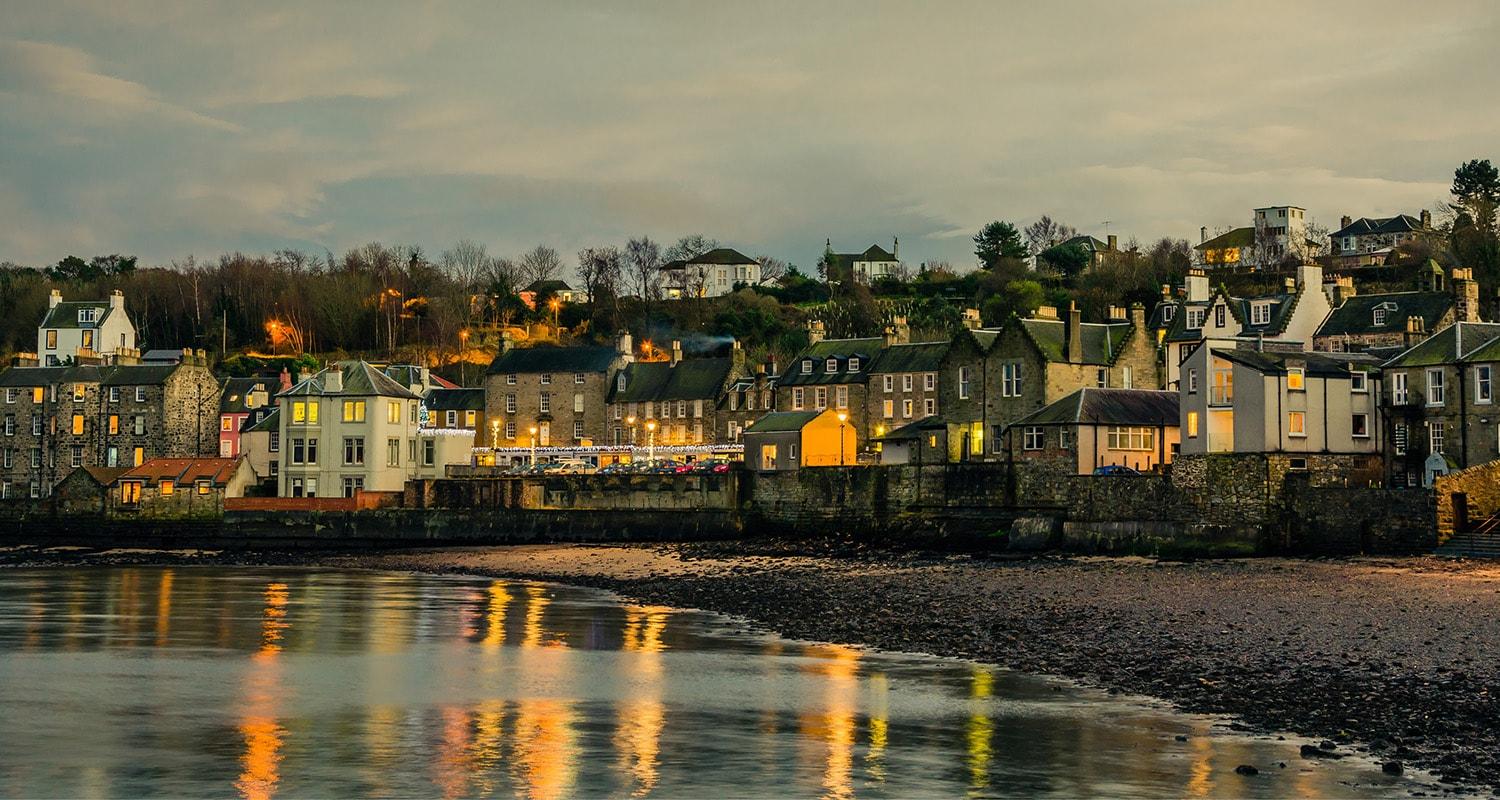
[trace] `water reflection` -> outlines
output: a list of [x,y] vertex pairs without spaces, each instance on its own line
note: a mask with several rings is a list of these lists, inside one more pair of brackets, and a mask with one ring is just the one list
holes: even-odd
[[[1310,764],[1295,758],[1296,744],[1214,735],[1205,720],[1164,713],[977,665],[885,655],[834,645],[803,644],[752,636],[722,617],[614,602],[597,593],[532,583],[303,570],[116,569],[13,571],[0,589],[0,796],[226,795],[255,800],[284,796],[687,797],[738,795],[854,797],[1095,795],[1224,796],[1376,796],[1406,785],[1363,763]],[[1233,773],[1237,763],[1295,763],[1250,781]],[[150,659],[118,657],[131,649],[150,652]]]

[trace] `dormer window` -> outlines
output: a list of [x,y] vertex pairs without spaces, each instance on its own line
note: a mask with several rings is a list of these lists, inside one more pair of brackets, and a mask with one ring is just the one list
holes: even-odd
[[838,363],[836,357],[829,357],[825,363],[825,372],[832,373],[836,373],[838,370]]
[[860,359],[856,356],[851,356],[848,361],[847,371],[851,373],[858,372],[860,368]]
[[1171,322],[1175,317],[1176,306],[1171,305],[1163,306],[1163,322]]
[[1385,324],[1386,320],[1386,313],[1385,309],[1376,307],[1373,311],[1372,322],[1373,326],[1381,326]]
[[78,311],[78,323],[90,324],[96,321],[96,309],[90,308],[83,308]]
[[1271,303],[1254,303],[1251,308],[1251,325],[1264,325],[1269,324],[1271,315]]
[[1187,310],[1186,321],[1186,327],[1190,329],[1201,329],[1206,315],[1206,309],[1198,308],[1191,308]]
[[811,374],[813,370],[813,361],[810,359],[804,359],[801,365],[801,370],[802,374]]
[[627,380],[625,372],[622,372],[617,375],[617,391],[625,391]]

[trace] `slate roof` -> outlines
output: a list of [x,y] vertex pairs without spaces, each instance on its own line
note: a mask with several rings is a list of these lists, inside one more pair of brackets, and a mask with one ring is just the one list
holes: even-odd
[[854,262],[898,262],[899,260],[896,256],[878,245],[873,245],[861,253],[832,253],[831,258],[836,266],[852,268]]
[[154,365],[130,365],[107,367],[102,381],[104,385],[116,386],[161,385],[180,368],[178,364],[156,364]]
[[223,381],[219,409],[219,414],[235,414],[248,413],[254,410],[247,404],[251,393],[258,388],[266,393],[266,403],[270,402],[270,398],[279,385],[276,378],[247,377],[245,378],[228,378]]
[[573,292],[572,287],[564,281],[555,279],[541,280],[535,281],[526,287],[525,291],[534,292],[539,294],[548,293]]
[[[365,361],[337,361],[335,367],[325,369],[291,387],[276,396],[377,396],[419,399],[417,395]],[[342,374],[342,388],[337,392],[326,389],[326,377],[336,367]]]
[[242,457],[215,458],[205,457],[201,458],[159,458],[151,459],[121,474],[116,480],[141,480],[148,486],[157,485],[165,478],[185,488],[199,480],[209,480],[213,486],[224,487],[233,475]]
[[[1300,297],[1297,293],[1279,293],[1246,298],[1235,297],[1227,294],[1222,287],[1214,290],[1207,301],[1199,302],[1180,301],[1176,304],[1178,308],[1163,335],[1163,341],[1170,342],[1196,341],[1202,338],[1201,328],[1187,328],[1188,308],[1211,309],[1220,297],[1224,297],[1228,309],[1240,326],[1239,336],[1253,336],[1257,334],[1276,336],[1283,333],[1292,318]],[[1261,302],[1270,303],[1270,315],[1267,322],[1262,324],[1252,324],[1251,307]]]
[[923,432],[928,430],[945,429],[948,423],[942,415],[930,415],[905,424],[879,436],[873,437],[876,441],[899,441],[916,439],[920,438]]
[[[57,329],[89,329],[101,327],[111,311],[109,302],[105,300],[98,301],[64,301],[50,308],[44,317],[39,327]],[[78,317],[79,311],[93,308],[95,318],[92,323],[80,323]]]
[[[874,359],[884,346],[884,338],[871,337],[867,338],[827,339],[812,344],[792,360],[779,380],[778,385],[802,385],[860,383],[865,382]],[[860,360],[858,372],[848,372],[848,359],[852,356],[858,356]],[[831,373],[825,369],[828,358],[836,359],[837,370]],[[802,370],[802,361],[812,359],[812,372],[804,374]]]
[[141,357],[141,361],[145,363],[179,363],[183,357],[183,352],[179,349],[149,349]]
[[[1436,330],[1444,317],[1456,307],[1454,296],[1444,292],[1401,292],[1350,297],[1338,308],[1333,311],[1317,330],[1316,336],[1342,336],[1405,332],[1408,318],[1414,316],[1422,319],[1426,330]],[[1374,321],[1374,313],[1377,308],[1385,310],[1384,321],[1378,325]]]
[[111,486],[119,476],[129,471],[129,467],[84,466],[79,468],[91,477],[94,482],[101,486]]
[[[1133,325],[1126,323],[1081,323],[1082,364],[1107,365],[1112,363],[1133,331]],[[1038,319],[1022,319],[1016,321],[1026,336],[1035,344],[1047,361],[1063,363],[1067,361],[1063,351],[1066,337],[1066,322],[1062,320]]]
[[897,344],[886,347],[877,354],[867,370],[872,373],[898,373],[935,372],[940,369],[942,361],[950,346],[950,341]]
[[270,413],[264,418],[258,422],[242,429],[241,433],[258,432],[276,432],[279,428],[279,423],[280,411],[279,407],[273,407]]
[[1372,359],[1357,353],[1340,354],[1338,358],[1307,352],[1259,351],[1244,349],[1213,348],[1212,354],[1234,363],[1249,367],[1264,374],[1286,374],[1289,366],[1301,366],[1307,376],[1341,377],[1349,375],[1352,368],[1377,366]]
[[766,414],[755,421],[745,429],[743,433],[761,433],[792,432],[799,431],[823,412],[817,411],[774,411]]
[[1408,349],[1384,364],[1384,368],[1398,368],[1460,363],[1470,359],[1471,354],[1491,352],[1491,346],[1500,335],[1500,323],[1457,322],[1433,333],[1424,341]]
[[[380,370],[398,383],[404,386],[423,385],[420,366],[409,364],[390,364],[385,366]],[[457,388],[457,385],[429,371],[426,382],[429,388]]]
[[1174,391],[1114,388],[1082,388],[1012,423],[1012,427],[1066,424],[1156,426],[1175,427],[1179,425],[1179,393]]
[[487,374],[588,373],[607,373],[620,355],[615,348],[600,346],[579,346],[535,345],[528,347],[513,348],[494,358],[487,370]]
[[485,394],[482,388],[433,388],[426,393],[425,403],[429,410],[435,411],[458,410],[471,410],[480,411],[484,409],[485,403]]
[[684,264],[727,265],[738,265],[759,264],[755,260],[731,248],[717,248],[686,260]]
[[611,386],[610,403],[703,399],[716,400],[734,368],[733,359],[728,357],[682,359],[675,366],[666,361],[631,363],[621,373],[627,378],[624,391],[619,390],[617,381]]
[[1244,248],[1253,246],[1255,227],[1242,227],[1233,229],[1225,233],[1202,242],[1194,246],[1194,250],[1220,249],[1230,247],[1237,247]]
[[1408,233],[1422,231],[1420,219],[1404,214],[1383,218],[1361,218],[1354,221],[1349,225],[1331,234],[1332,237],[1356,236],[1380,234]]
[[1108,248],[1107,243],[1096,238],[1090,235],[1076,235],[1055,245],[1055,247],[1061,247],[1080,246],[1091,252],[1105,252]]
[[68,383],[94,383],[111,386],[160,385],[178,369],[178,364],[164,365],[111,365],[107,366],[87,365],[40,367],[13,367],[0,374],[0,387],[29,387]]

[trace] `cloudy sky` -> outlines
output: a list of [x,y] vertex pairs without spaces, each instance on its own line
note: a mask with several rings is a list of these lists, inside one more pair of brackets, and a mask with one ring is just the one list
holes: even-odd
[[1500,159],[1500,7],[1491,0],[1444,3],[1379,2],[733,3],[174,3],[11,0],[0,17],[0,260],[42,265],[68,254],[134,253],[149,263],[287,247],[336,253],[368,241],[420,244],[431,254],[466,236],[508,255],[544,242],[566,253],[643,234],[664,240],[699,231],[746,251],[812,265],[828,236],[843,250],[900,237],[903,259],[973,263],[969,235],[990,218],[1027,222],[1044,213],[1102,235],[1197,238],[1198,228],[1248,224],[1253,206],[1290,203],[1331,225],[1340,217],[1415,212],[1445,196],[1455,164],[1473,157]]

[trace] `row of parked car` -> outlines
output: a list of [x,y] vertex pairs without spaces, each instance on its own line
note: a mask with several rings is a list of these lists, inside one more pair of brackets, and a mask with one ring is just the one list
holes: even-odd
[[675,474],[693,474],[698,475],[727,473],[735,466],[733,461],[718,459],[707,459],[691,462],[681,462],[661,460],[651,461],[618,462],[601,468],[590,462],[580,459],[562,459],[557,460],[516,465],[504,470],[502,474],[510,476],[611,474],[619,475],[640,474],[670,475]]

